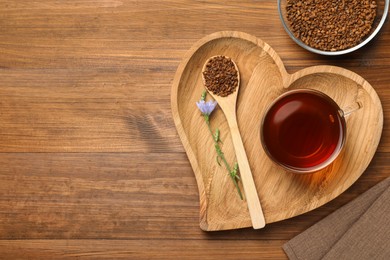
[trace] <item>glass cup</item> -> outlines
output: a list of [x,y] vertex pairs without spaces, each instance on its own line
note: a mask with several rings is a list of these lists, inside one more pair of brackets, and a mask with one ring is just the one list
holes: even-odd
[[318,171],[330,165],[337,157],[340,153],[345,143],[346,135],[346,124],[345,117],[360,108],[361,104],[357,102],[343,111],[334,100],[325,94],[319,91],[311,89],[298,89],[285,92],[274,101],[267,110],[262,120],[261,127],[261,143],[266,153],[272,161],[291,172],[300,173],[309,173]]

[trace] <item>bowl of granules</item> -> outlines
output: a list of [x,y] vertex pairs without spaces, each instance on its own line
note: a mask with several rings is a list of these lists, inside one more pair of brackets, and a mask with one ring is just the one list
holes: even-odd
[[278,0],[278,7],[279,13],[283,26],[290,37],[299,45],[305,49],[318,54],[327,55],[339,55],[352,52],[360,48],[365,45],[375,37],[384,23],[389,9],[389,0],[289,0]]

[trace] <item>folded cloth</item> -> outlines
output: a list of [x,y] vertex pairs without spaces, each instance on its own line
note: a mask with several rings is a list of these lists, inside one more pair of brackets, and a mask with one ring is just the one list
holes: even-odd
[[347,204],[291,240],[282,246],[284,250],[290,259],[303,259],[307,260],[322,259],[390,259],[390,178],[387,178],[351,202]]

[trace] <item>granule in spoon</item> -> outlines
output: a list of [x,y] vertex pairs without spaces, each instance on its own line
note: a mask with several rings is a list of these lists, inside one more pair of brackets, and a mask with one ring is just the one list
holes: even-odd
[[208,60],[208,61],[205,65],[203,72],[204,84],[206,88],[214,94],[223,97],[225,97],[233,93],[236,89],[238,85],[238,71],[234,63],[230,58],[223,56],[215,56]]

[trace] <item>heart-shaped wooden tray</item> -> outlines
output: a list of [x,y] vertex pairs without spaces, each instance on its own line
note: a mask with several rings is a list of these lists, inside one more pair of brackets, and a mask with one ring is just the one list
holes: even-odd
[[[201,72],[204,62],[210,57],[216,55],[226,55],[235,60],[240,71],[241,79],[237,108],[238,123],[267,224],[296,216],[314,209],[332,200],[348,188],[361,176],[373,157],[379,142],[383,125],[383,113],[380,101],[375,91],[369,83],[360,76],[343,68],[331,66],[320,66],[310,67],[293,74],[288,74],[280,58],[270,46],[256,37],[241,32],[218,32],[201,39],[188,52],[178,68],[173,83],[171,95],[172,112],[176,127],[195,174],[200,196],[200,227],[206,231],[232,229],[250,227],[251,223],[246,202],[241,200],[225,168],[217,164],[213,141],[202,116],[195,103],[199,100],[204,87],[202,83]],[[347,138],[344,149],[334,163],[320,172],[302,175],[289,173],[273,163],[266,155],[260,143],[260,121],[268,105],[277,97],[288,89],[307,88],[319,90],[332,97],[342,109],[358,101],[362,104],[362,108],[347,117]],[[233,145],[226,120],[221,110],[217,108],[211,116],[211,125],[214,130],[217,126],[221,131],[222,149],[231,165],[235,160]]]

